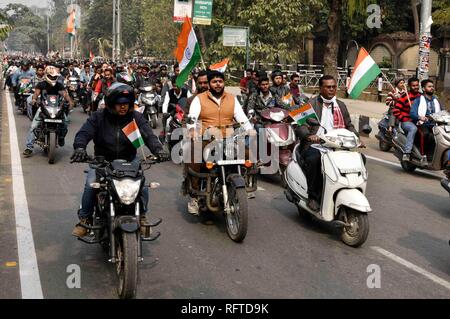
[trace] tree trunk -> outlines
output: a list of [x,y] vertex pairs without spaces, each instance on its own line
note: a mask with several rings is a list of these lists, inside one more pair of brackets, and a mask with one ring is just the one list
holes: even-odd
[[327,24],[328,26],[328,39],[324,55],[324,63],[325,67],[324,72],[325,75],[333,75],[336,79],[338,74],[337,69],[337,60],[341,39],[341,25],[342,5],[342,0],[328,0],[330,11]]
[[411,7],[413,15],[414,24],[415,30],[416,41],[419,41],[420,31],[420,27],[419,16],[417,8],[417,0],[411,0]]

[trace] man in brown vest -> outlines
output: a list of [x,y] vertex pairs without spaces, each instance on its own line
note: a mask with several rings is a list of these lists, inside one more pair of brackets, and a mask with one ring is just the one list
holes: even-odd
[[[225,79],[223,73],[216,71],[212,71],[208,74],[209,90],[195,97],[190,106],[189,114],[189,118],[193,120],[193,123],[186,124],[191,138],[195,138],[203,135],[206,130],[212,127],[218,129],[217,134],[227,138],[229,130],[226,128],[231,126],[236,122],[243,123],[244,128],[248,131],[253,131],[253,127],[243,110],[242,107],[236,97],[229,93],[225,92]],[[191,194],[192,198],[188,205],[189,214],[198,215],[199,211],[198,199]],[[202,163],[191,163],[186,165],[196,172],[200,172]],[[192,187],[197,190],[199,189],[199,181],[195,178],[191,178]],[[197,124],[201,123],[201,127],[196,132]]]

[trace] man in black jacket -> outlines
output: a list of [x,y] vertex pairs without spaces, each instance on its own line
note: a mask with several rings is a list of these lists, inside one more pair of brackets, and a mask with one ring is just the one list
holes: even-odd
[[[95,156],[103,156],[108,161],[119,159],[130,161],[134,161],[136,158],[137,150],[124,133],[122,129],[135,119],[146,146],[150,149],[150,151],[158,157],[160,161],[166,161],[170,159],[169,154],[163,150],[162,146],[158,139],[151,129],[147,120],[138,112],[134,112],[134,106],[135,96],[132,87],[121,83],[115,83],[108,90],[105,99],[106,109],[95,112],[87,121],[76,135],[74,143],[74,147],[75,151],[71,158],[72,162],[83,162],[87,160],[87,155],[86,148],[90,141],[94,141]],[[95,170],[91,169],[88,173],[83,195],[81,208],[78,213],[80,222],[73,231],[73,235],[79,237],[84,237],[88,231],[79,224],[89,224],[94,211],[95,191],[90,185],[95,182],[96,178]],[[148,198],[148,188],[144,187],[141,197],[143,205],[143,214],[141,217],[141,222],[145,223],[145,214],[147,210]]]
[[[321,126],[310,126],[305,124],[296,129],[296,133],[301,142],[301,155],[304,160],[304,171],[307,179],[309,200],[308,207],[315,211],[319,212],[323,185],[323,179],[321,161],[321,151],[311,146],[314,144],[320,144],[320,139],[318,135],[325,130],[330,131],[334,129],[344,128],[355,133],[358,137],[359,135],[351,121],[349,112],[345,104],[336,98],[337,84],[336,80],[331,76],[326,75],[319,80],[320,94],[317,98],[312,98],[309,102],[315,111]],[[361,140],[361,148],[365,146]]]

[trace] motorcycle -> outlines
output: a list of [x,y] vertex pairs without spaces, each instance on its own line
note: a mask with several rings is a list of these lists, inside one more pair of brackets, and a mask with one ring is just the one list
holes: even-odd
[[392,134],[389,130],[389,117],[388,113],[384,113],[383,118],[378,124],[379,132],[376,136],[376,137],[379,141],[379,149],[384,152],[389,152],[392,148],[394,145],[392,139]]
[[138,278],[138,263],[143,261],[143,254],[142,243],[154,241],[160,237],[160,233],[153,234],[153,228],[161,224],[161,219],[152,224],[141,224],[140,218],[142,203],[140,195],[145,184],[144,171],[150,169],[152,165],[159,162],[154,159],[148,159],[138,162],[128,162],[124,160],[116,160],[109,162],[102,157],[96,157],[87,161],[92,169],[96,169],[97,181],[91,185],[96,191],[95,209],[91,225],[80,225],[89,231],[89,236],[77,239],[88,244],[101,244],[104,250],[109,252],[108,261],[115,265],[118,281],[117,291],[120,298],[125,299],[135,298],[137,290]]
[[[321,145],[312,145],[322,152],[322,172],[324,180],[320,212],[315,212],[308,207],[308,186],[305,172],[304,161],[301,156],[300,143],[295,147],[294,156],[285,173],[288,186],[285,195],[288,201],[296,205],[301,217],[313,216],[322,221],[330,223],[337,227],[342,227],[341,240],[347,245],[353,247],[360,247],[366,240],[369,233],[369,224],[368,213],[372,211],[369,203],[365,195],[368,175],[362,155],[354,150],[358,148],[360,144],[358,137],[352,132],[345,129],[338,129],[320,134]],[[308,120],[308,125],[320,125],[317,120]],[[362,132],[370,134],[371,128],[367,126]]]
[[178,129],[182,129],[183,125],[183,121],[185,114],[185,109],[187,105],[187,99],[182,98],[178,103],[170,114],[170,116],[167,120],[164,140],[162,143],[166,146],[170,153],[175,145],[182,141],[183,137],[180,135],[178,139],[173,138],[173,133]]
[[84,84],[83,83],[80,89],[80,103],[83,109],[83,113],[87,113],[91,103],[90,98],[92,94],[91,90],[90,90],[88,85]]
[[40,115],[40,124],[34,131],[36,138],[36,144],[40,146],[48,155],[48,164],[54,164],[55,162],[56,148],[58,148],[59,136],[65,136],[67,132],[67,128],[64,126],[66,107],[61,96],[57,95],[48,95],[41,98],[40,107],[41,112]]
[[[267,146],[268,154],[270,157],[272,145],[279,150],[279,157],[277,158],[279,169],[278,173],[281,177],[281,184],[284,189],[287,185],[284,173],[291,160],[294,147],[295,146],[296,138],[295,132],[290,123],[290,118],[289,111],[279,108],[273,107],[275,108],[268,108],[262,111],[260,115],[264,122],[267,122],[264,126],[267,137]],[[266,164],[270,166],[270,163]]]
[[160,102],[160,96],[156,93],[154,85],[147,85],[139,88],[140,94],[138,101],[139,106],[145,106],[144,116],[147,118],[153,129],[157,129],[158,113],[158,106]]
[[81,87],[80,82],[81,84],[79,77],[75,76],[70,76],[66,81],[66,86],[68,90],[69,95],[74,102],[76,108],[79,104],[80,106],[80,89]]
[[27,113],[30,118],[30,114],[29,116],[28,111],[27,99],[34,93],[33,82],[31,78],[23,78],[19,80],[18,89],[18,94],[19,98],[18,105],[18,111],[22,113],[23,115],[27,115]]
[[407,135],[401,127],[396,128],[393,140],[395,150],[394,154],[400,161],[402,167],[406,172],[410,173],[414,172],[417,168],[427,170],[437,171],[445,169],[450,151],[450,113],[447,111],[441,111],[441,112],[433,114],[427,117],[434,125],[432,128],[433,142],[426,145],[432,144],[432,146],[425,150],[425,142],[423,144],[421,127],[416,135],[416,142],[413,148],[410,161],[403,161],[404,145],[405,147],[407,141],[406,137]]
[[214,136],[211,137],[211,143],[205,147],[204,152],[206,160],[202,166],[202,172],[198,173],[189,168],[187,173],[189,177],[195,177],[200,179],[200,191],[194,190],[190,178],[187,177],[183,185],[184,195],[191,194],[195,194],[199,199],[199,207],[202,214],[209,212],[217,214],[222,212],[226,220],[227,234],[233,241],[238,243],[243,241],[246,237],[248,224],[248,197],[247,193],[255,192],[257,189],[256,175],[258,171],[255,166],[251,161],[237,158],[239,153],[237,145],[240,138],[244,138],[243,132],[238,130],[232,138],[216,140]]

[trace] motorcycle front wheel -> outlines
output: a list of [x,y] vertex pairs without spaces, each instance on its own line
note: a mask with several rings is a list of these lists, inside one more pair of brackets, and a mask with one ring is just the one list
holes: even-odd
[[149,116],[149,121],[151,124],[152,129],[156,129],[157,127],[157,117],[154,113],[153,115]]
[[359,247],[364,244],[368,237],[369,231],[369,222],[367,214],[362,213],[354,210],[347,207],[342,207],[340,211],[340,220],[351,226],[344,226],[342,230],[341,236],[341,240],[347,245],[351,247]]
[[232,185],[229,188],[229,200],[231,212],[225,215],[226,219],[227,227],[227,232],[230,238],[234,241],[238,243],[242,242],[245,238],[247,233],[248,221],[248,198],[247,193],[245,188],[237,188]]
[[116,249],[117,255],[116,270],[119,281],[118,289],[117,289],[120,299],[131,299],[135,298],[137,289],[138,269],[138,257],[137,238],[135,233],[123,233],[116,237]]
[[56,132],[51,132],[49,133],[48,156],[48,162],[49,164],[53,164],[55,163],[56,147]]

